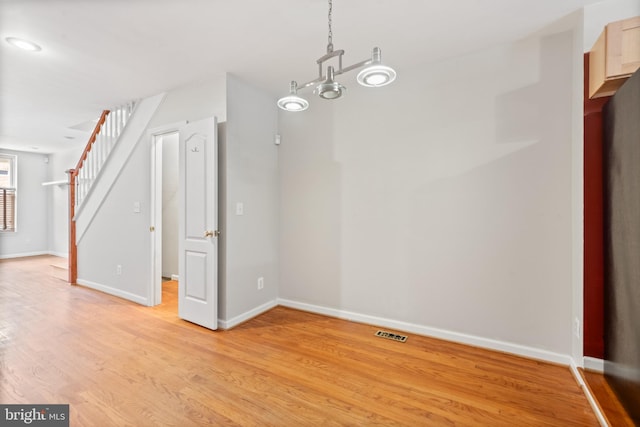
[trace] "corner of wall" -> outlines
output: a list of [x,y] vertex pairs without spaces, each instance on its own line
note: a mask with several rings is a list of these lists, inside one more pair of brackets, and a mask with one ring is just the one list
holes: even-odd
[[[237,321],[258,312],[277,298],[279,278],[278,245],[279,204],[278,189],[278,149],[274,142],[274,137],[277,132],[277,108],[270,94],[228,72],[226,76],[226,90],[227,120],[221,127],[223,135],[219,140],[221,176],[220,181],[219,221],[222,227],[222,234],[219,281],[220,315],[222,325],[233,324]],[[264,285],[260,290],[259,281]],[[242,205],[242,213],[237,211]]]

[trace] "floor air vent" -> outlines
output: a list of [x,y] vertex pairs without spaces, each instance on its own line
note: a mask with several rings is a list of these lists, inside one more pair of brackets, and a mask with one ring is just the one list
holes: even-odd
[[379,330],[375,333],[376,336],[400,342],[406,342],[406,341],[408,337],[404,335],[397,334],[385,331]]

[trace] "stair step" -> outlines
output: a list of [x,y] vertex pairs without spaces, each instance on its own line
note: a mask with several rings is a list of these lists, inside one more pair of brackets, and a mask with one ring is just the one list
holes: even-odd
[[64,264],[50,264],[51,270],[51,275],[56,278],[65,281],[67,281],[68,277],[68,265]]

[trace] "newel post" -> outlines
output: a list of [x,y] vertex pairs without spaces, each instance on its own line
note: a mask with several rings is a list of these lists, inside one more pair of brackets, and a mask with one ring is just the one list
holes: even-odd
[[76,284],[77,276],[77,251],[76,240],[75,211],[76,185],[75,186],[76,169],[70,169],[66,171],[69,177],[69,181],[68,185],[69,189],[69,221],[68,264],[68,280],[70,284]]

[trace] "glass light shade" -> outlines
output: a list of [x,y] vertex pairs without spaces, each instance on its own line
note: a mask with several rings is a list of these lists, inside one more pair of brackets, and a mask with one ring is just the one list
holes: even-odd
[[308,101],[296,95],[290,95],[279,99],[277,103],[278,107],[284,110],[293,112],[306,110],[309,106]]
[[357,77],[358,84],[368,87],[379,87],[387,85],[393,82],[396,77],[396,72],[391,68],[387,66],[379,64],[374,64],[360,71]]

